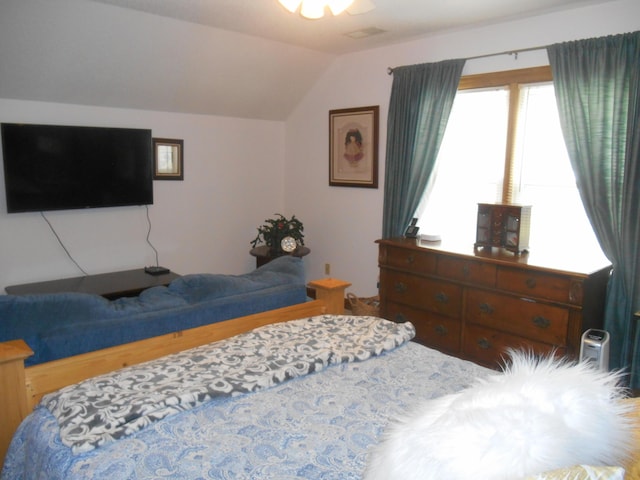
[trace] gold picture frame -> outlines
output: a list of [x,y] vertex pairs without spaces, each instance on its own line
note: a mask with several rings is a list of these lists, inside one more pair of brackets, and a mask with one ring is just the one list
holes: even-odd
[[184,180],[184,141],[180,139],[153,138],[154,164],[153,180]]
[[378,188],[378,140],[379,118],[379,106],[362,107],[333,110],[329,111],[329,186],[344,186],[370,188]]

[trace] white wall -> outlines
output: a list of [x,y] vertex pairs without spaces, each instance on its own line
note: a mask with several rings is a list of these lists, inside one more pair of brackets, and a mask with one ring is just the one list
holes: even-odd
[[[359,295],[368,296],[375,294],[378,275],[376,239],[381,236],[387,113],[392,79],[387,73],[387,67],[439,61],[541,46],[559,42],[640,30],[640,3],[636,0],[622,0],[533,18],[430,36],[422,39],[393,46],[340,57],[306,97],[287,121],[285,202],[289,210],[296,213],[304,222],[311,254],[308,261],[308,278],[323,277],[325,263],[331,263],[331,276],[346,279],[353,283],[351,290]],[[380,105],[380,186],[377,190],[328,186],[328,111],[334,109],[369,105]],[[508,55],[468,61],[463,74],[522,68],[548,64],[545,50],[519,54],[517,59]]]
[[[255,269],[255,259],[249,255],[249,241],[255,237],[257,225],[277,211],[285,214],[283,196],[284,123],[280,122],[68,105],[0,99],[0,122],[15,122],[150,128],[155,137],[184,139],[184,181],[154,181],[154,204],[148,208],[152,226],[150,240],[159,252],[159,263],[179,273],[209,272],[240,273]],[[155,264],[154,252],[146,242],[148,224],[144,206],[45,213],[76,261],[90,274]],[[7,285],[82,275],[68,257],[39,213],[6,214],[3,174],[0,170],[0,292]]]

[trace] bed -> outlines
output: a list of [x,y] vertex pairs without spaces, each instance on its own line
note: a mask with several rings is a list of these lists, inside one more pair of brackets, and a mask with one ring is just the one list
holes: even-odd
[[[164,417],[164,410],[157,415],[163,419],[148,422],[138,431],[122,436],[111,431],[105,436],[89,434],[90,440],[72,441],[71,446],[60,439],[60,432],[65,431],[47,408],[41,405],[19,429],[8,455],[3,479],[32,478],[63,479],[98,478],[298,478],[361,478],[365,465],[367,449],[374,443],[390,417],[408,408],[420,397],[438,396],[464,388],[470,379],[483,374],[484,369],[468,362],[463,362],[407,341],[406,334],[366,360],[362,350],[345,349],[343,341],[334,363],[326,358],[318,362],[315,352],[311,368],[315,373],[304,375],[308,369],[297,359],[293,378],[273,385],[254,371],[251,379],[242,378],[245,392],[217,397],[187,409],[177,406],[178,413]],[[339,323],[354,328],[353,320],[362,321],[368,317],[316,316],[303,321],[316,332],[321,322],[328,322],[334,335]],[[344,357],[353,354],[361,358],[348,360]],[[155,378],[156,374],[144,374],[144,378]],[[269,336],[283,334],[267,330]],[[66,404],[60,409],[75,411]]]
[[[176,412],[166,414],[168,401],[164,397],[153,410],[158,420],[143,419],[144,426],[132,433],[115,432],[112,427],[118,414],[110,418],[108,432],[89,433],[74,420],[70,428],[61,427],[51,411],[72,411],[75,419],[79,412],[66,401],[52,400],[59,408],[54,407],[46,400],[19,428],[6,460],[3,479],[32,478],[63,479],[88,478],[360,478],[364,469],[367,449],[380,434],[389,417],[399,413],[424,396],[438,396],[464,388],[470,380],[485,373],[485,368],[452,358],[408,341],[413,335],[413,326],[388,323],[393,330],[392,336],[376,336],[361,343],[349,345],[340,328],[369,333],[371,317],[318,315],[281,324],[288,327],[302,323],[302,338],[321,331],[313,341],[314,351],[309,344],[299,345],[274,359],[273,351],[265,355],[276,366],[264,377],[262,368],[252,369],[250,379],[243,373],[239,387],[230,388],[231,381],[210,380],[226,393],[188,407],[172,404]],[[152,361],[153,373],[141,373],[140,366],[113,380],[100,379],[99,391],[109,390],[115,384],[127,384],[132,375],[140,389],[144,379],[156,379],[159,371],[169,372],[186,362],[185,358]],[[233,360],[238,337],[233,337],[233,346],[218,347],[214,355],[224,366],[235,363],[220,353],[227,347]],[[140,403],[127,395],[128,401],[115,409],[127,418],[127,430],[133,430],[129,406]],[[269,326],[259,332],[281,344],[287,342],[287,334],[281,329],[275,331]],[[265,348],[252,337],[248,350]],[[99,395],[95,402],[113,404],[113,397],[106,399]],[[330,337],[341,339],[330,347],[323,343]],[[184,389],[186,373],[176,372]],[[71,397],[95,398],[86,391]],[[205,357],[199,348],[189,355]],[[96,421],[93,413],[87,413],[88,423]],[[304,359],[290,356],[302,350]],[[241,344],[240,351],[247,352],[247,345]],[[72,433],[81,430],[83,439]],[[231,372],[223,378],[236,378]]]
[[411,324],[398,324],[377,318],[328,313],[324,301],[319,300],[225,323],[227,330],[206,339],[200,330],[198,347],[166,356],[153,356],[154,360],[99,376],[42,396],[41,402],[17,429],[5,461],[1,479],[170,478],[259,478],[352,479],[363,478],[369,452],[391,420],[415,407],[420,402],[465,390],[473,382],[496,373],[481,366],[446,355],[410,341],[416,331]]

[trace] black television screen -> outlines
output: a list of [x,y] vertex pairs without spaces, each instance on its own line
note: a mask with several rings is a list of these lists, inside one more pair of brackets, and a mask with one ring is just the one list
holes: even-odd
[[153,159],[151,130],[143,129],[45,125],[2,123],[1,128],[7,210],[9,213],[138,205],[153,204]]

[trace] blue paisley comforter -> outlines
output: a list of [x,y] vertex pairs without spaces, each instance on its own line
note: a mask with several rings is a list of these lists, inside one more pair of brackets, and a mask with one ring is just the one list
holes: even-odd
[[488,371],[474,364],[407,342],[414,334],[411,324],[397,324],[373,317],[322,316],[263,327],[234,338],[99,377],[65,389],[44,398],[40,406],[20,425],[6,459],[1,479],[215,479],[360,478],[365,465],[367,449],[374,444],[390,418],[401,414],[421,400],[457,391]]

